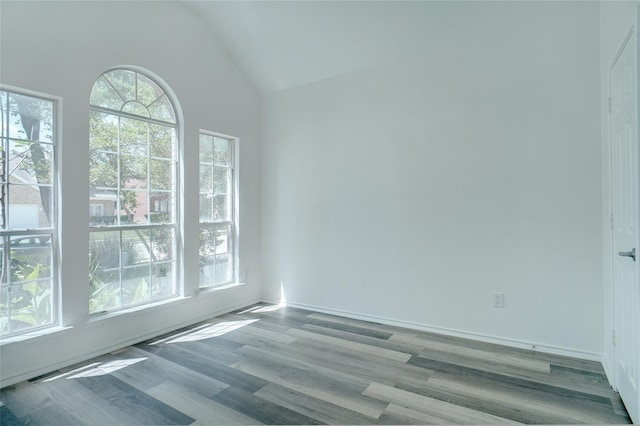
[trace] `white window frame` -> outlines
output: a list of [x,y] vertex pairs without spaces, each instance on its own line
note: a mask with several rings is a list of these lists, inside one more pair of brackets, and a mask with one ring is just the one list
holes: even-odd
[[[59,166],[58,162],[61,138],[62,108],[62,98],[44,93],[8,85],[0,84],[0,92],[6,92],[51,102],[52,106],[52,156],[51,209],[50,227],[46,228],[26,229],[0,229],[0,239],[24,236],[49,236],[51,243],[51,321],[46,324],[38,325],[23,329],[19,329],[14,332],[9,331],[5,334],[0,335],[0,340],[22,335],[36,331],[52,328],[58,326],[60,322],[60,289],[59,246],[59,203],[58,199],[59,189]],[[0,135],[3,140],[10,136],[0,127]],[[8,317],[10,319],[10,303]],[[6,208],[9,209],[9,203]],[[9,222],[9,216],[6,221]]]
[[[198,235],[203,228],[214,229],[228,226],[230,230],[231,246],[230,250],[232,266],[232,270],[231,279],[223,282],[203,283],[203,277],[201,272],[202,266],[200,266],[199,281],[199,290],[215,289],[238,283],[239,279],[239,204],[238,190],[239,184],[239,138],[234,136],[208,130],[200,129],[198,141],[198,168],[200,177],[200,136],[203,135],[225,139],[230,142],[231,158],[231,197],[232,195],[231,206],[230,221],[203,221],[199,219]],[[198,183],[198,212],[200,212],[200,186]]]
[[[89,111],[121,117],[174,128],[176,137],[173,155],[174,200],[173,223],[151,223],[150,219],[152,213],[151,190],[148,186],[148,206],[149,223],[138,225],[105,225],[89,227],[89,234],[97,232],[120,232],[120,239],[125,231],[172,229],[174,239],[172,248],[173,278],[171,285],[173,290],[171,295],[159,298],[151,298],[139,303],[126,304],[100,311],[90,312],[90,316],[98,316],[140,307],[152,306],[160,301],[181,297],[182,289],[180,285],[181,261],[182,257],[178,251],[178,243],[181,233],[181,212],[180,169],[181,165],[180,148],[182,133],[182,125],[178,108],[172,91],[161,79],[151,72],[137,67],[118,67],[107,70],[100,75],[96,81],[111,72],[120,70],[133,72],[141,75],[155,83],[162,91],[170,103],[175,117],[175,122],[170,122],[117,110],[94,105],[89,101]],[[122,252],[121,252],[119,275],[121,281],[123,272],[127,269],[122,264]],[[154,159],[148,151],[147,160]],[[120,215],[119,206],[115,214]],[[118,170],[118,179],[120,179],[120,170]]]

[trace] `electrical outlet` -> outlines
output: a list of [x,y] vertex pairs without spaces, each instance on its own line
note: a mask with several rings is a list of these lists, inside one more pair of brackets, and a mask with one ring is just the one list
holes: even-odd
[[249,269],[247,268],[248,269],[244,269],[244,276],[242,282],[247,282],[249,277]]
[[493,292],[494,307],[499,308],[504,308],[504,293],[500,292],[495,292],[494,294]]

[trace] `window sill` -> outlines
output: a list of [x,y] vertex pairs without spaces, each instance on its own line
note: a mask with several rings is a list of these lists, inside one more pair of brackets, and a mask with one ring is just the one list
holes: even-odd
[[58,337],[60,333],[66,332],[72,329],[74,326],[52,326],[16,335],[5,338],[0,338],[0,349],[15,343],[22,342],[33,339],[44,338]]
[[231,283],[219,286],[213,286],[203,287],[199,288],[198,296],[199,295],[206,295],[212,293],[238,287],[245,285],[245,282],[237,282],[235,283]]
[[96,314],[91,315],[85,326],[89,328],[101,325],[104,321],[116,318],[125,317],[141,313],[144,313],[157,310],[169,306],[179,305],[187,302],[192,297],[188,296],[183,297],[176,297],[147,304],[135,306],[133,307],[120,310]]

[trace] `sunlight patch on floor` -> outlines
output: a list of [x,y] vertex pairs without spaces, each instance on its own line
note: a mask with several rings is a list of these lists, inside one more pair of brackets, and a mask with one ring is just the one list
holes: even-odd
[[61,378],[72,379],[106,375],[122,369],[134,364],[147,360],[147,356],[142,358],[135,358],[123,359],[106,362],[96,362],[50,378],[42,381],[44,382],[50,382]]
[[217,337],[251,324],[260,320],[256,319],[250,320],[226,321],[211,325],[212,324],[206,324],[195,329],[189,330],[186,332],[154,342],[150,345],[181,343],[199,341]]
[[281,304],[277,304],[279,305],[273,305],[259,306],[251,308],[241,312],[241,314],[246,313],[259,313],[274,312],[279,310],[286,306],[287,305]]

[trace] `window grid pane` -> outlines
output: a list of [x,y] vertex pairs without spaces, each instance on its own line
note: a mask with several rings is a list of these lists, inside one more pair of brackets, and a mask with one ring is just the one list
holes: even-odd
[[233,249],[233,226],[230,224],[220,224],[200,227],[200,287],[209,287],[227,284],[233,281],[234,262]]
[[175,296],[176,292],[174,274],[176,261],[175,250],[175,230],[170,228],[128,229],[113,231],[90,231],[90,313],[94,314],[148,303]]
[[171,103],[164,91],[151,79],[135,71],[123,69],[116,69],[106,73],[97,80],[92,89],[90,100],[90,104],[95,107],[136,115],[175,124],[176,122],[175,112]]
[[[109,114],[93,114],[91,131],[101,136],[92,138],[96,146],[105,146],[114,151],[109,151],[98,148],[90,148],[90,205],[102,205],[102,216],[91,215],[90,222],[91,226],[114,225],[118,226],[154,223],[175,223],[175,191],[176,169],[175,155],[168,152],[175,146],[175,129],[162,130],[162,126],[154,125],[154,132],[148,132],[149,124],[143,121],[138,121]],[[159,134],[165,138],[160,141],[151,141],[151,137]],[[163,156],[158,158],[150,155],[151,153]],[[115,138],[115,141],[108,141],[107,137]],[[169,145],[161,149],[162,142]],[[104,127],[112,129],[107,132]],[[123,122],[127,129],[123,130]]]

